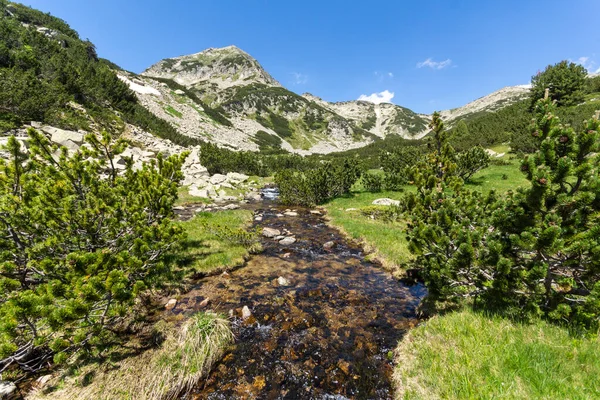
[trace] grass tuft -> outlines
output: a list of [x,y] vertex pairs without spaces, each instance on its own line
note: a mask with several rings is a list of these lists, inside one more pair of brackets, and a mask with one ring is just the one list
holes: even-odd
[[28,398],[36,400],[51,400],[76,399],[84,400],[113,399],[168,400],[180,398],[188,394],[193,387],[209,372],[212,366],[222,355],[224,351],[234,340],[227,318],[210,312],[194,314],[178,328],[172,327],[165,332],[166,339],[159,348],[146,351],[136,356],[132,356],[114,363],[93,364],[82,367],[76,376],[67,377],[58,382],[53,382],[51,389],[44,392],[37,392]]

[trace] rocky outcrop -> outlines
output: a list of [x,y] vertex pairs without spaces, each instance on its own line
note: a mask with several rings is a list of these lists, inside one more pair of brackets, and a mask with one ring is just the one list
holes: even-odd
[[208,83],[216,85],[220,89],[238,85],[247,85],[254,82],[275,86],[282,86],[269,75],[256,60],[247,53],[234,46],[229,46],[222,48],[211,48],[195,54],[166,59],[161,61],[144,71],[142,75],[173,79],[184,86],[203,85]]

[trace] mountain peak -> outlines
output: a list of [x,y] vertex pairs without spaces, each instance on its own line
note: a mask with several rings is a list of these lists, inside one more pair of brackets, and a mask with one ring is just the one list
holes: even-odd
[[241,86],[258,83],[274,86],[281,86],[276,80],[272,78],[252,56],[235,46],[231,45],[220,48],[209,48],[198,53],[162,60],[142,73],[147,76],[173,79],[180,84],[187,86],[201,86],[210,85],[223,89],[233,86]]

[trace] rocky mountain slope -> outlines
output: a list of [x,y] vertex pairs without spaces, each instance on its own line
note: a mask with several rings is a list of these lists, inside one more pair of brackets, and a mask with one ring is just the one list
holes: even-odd
[[[139,75],[125,71],[108,61],[99,58],[92,43],[82,40],[64,21],[18,4],[0,2],[0,23],[9,34],[0,40],[7,48],[8,60],[0,68],[7,78],[0,81],[0,131],[4,132],[34,121],[72,131],[127,131],[139,133],[145,146],[159,150],[167,148],[169,141],[180,146],[198,145],[202,140],[232,149],[272,152],[288,151],[303,154],[335,152],[358,148],[391,135],[417,140],[427,134],[429,117],[393,104],[374,104],[362,101],[330,103],[310,94],[299,95],[283,87],[252,56],[236,47],[212,48],[195,54],[161,60]],[[526,89],[507,88],[458,109],[444,113],[449,121],[483,111],[492,111],[523,96]],[[31,53],[27,64],[23,65],[23,50]],[[17,64],[31,73],[22,73]]]
[[[409,139],[419,139],[427,134],[430,116],[416,113],[406,108],[388,103],[376,104],[363,101],[354,101],[331,103],[307,93],[301,96],[286,89],[270,76],[252,56],[234,46],[219,49],[211,48],[196,54],[162,60],[145,71],[139,76],[122,76],[126,82],[137,82],[143,86],[130,85],[142,103],[155,114],[173,124],[181,134],[214,142],[222,146],[243,150],[283,150],[303,154],[336,152],[360,147],[391,135],[396,135]],[[528,89],[519,85],[502,89],[462,107],[441,113],[450,125],[456,120],[475,113],[493,111],[515,102],[527,95]],[[215,120],[205,113],[206,108],[220,111],[228,122]]]
[[442,118],[451,123],[460,119],[468,118],[475,114],[483,112],[493,112],[522,100],[528,97],[530,92],[530,85],[518,85],[503,88],[490,94],[475,100],[463,106],[449,110],[441,111]]

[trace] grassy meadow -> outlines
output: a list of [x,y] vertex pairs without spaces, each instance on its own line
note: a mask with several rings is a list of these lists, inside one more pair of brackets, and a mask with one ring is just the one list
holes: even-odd
[[466,310],[431,318],[407,334],[396,350],[396,367],[394,377],[397,399],[593,399],[600,398],[600,344],[597,337],[583,338],[571,336],[567,330],[541,321],[523,324],[499,317],[480,314]]

